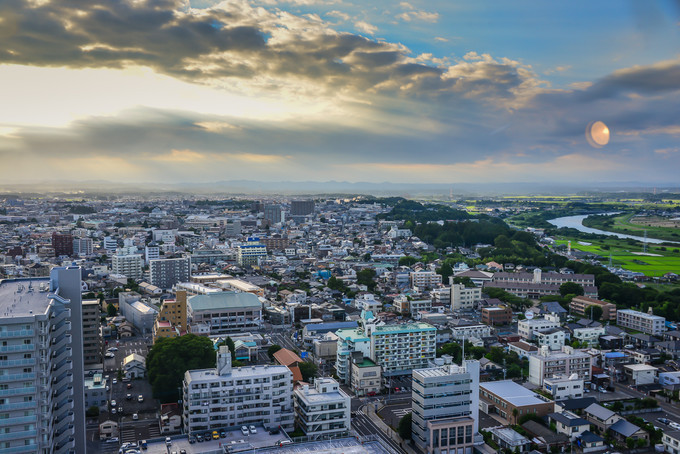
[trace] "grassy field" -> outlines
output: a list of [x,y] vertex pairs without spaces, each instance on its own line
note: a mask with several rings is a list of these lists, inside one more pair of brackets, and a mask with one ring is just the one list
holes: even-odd
[[627,213],[613,218],[614,223],[611,225],[604,225],[598,222],[593,222],[597,219],[590,219],[584,222],[584,225],[603,230],[631,235],[643,236],[646,230],[648,238],[656,238],[671,241],[680,241],[680,229],[671,227],[649,226],[638,223],[630,222],[635,213]]
[[[668,248],[664,251],[660,246],[648,245],[647,252],[661,256],[654,256],[638,255],[633,252],[643,252],[642,246],[632,246],[624,240],[614,238],[603,240],[589,240],[584,242],[592,244],[579,244],[579,240],[571,239],[572,249],[598,254],[604,258],[603,263],[607,265],[611,252],[612,265],[621,267],[632,271],[641,272],[650,277],[661,276],[667,272],[680,273],[680,250],[673,248]],[[557,244],[566,244],[569,238],[559,238]]]

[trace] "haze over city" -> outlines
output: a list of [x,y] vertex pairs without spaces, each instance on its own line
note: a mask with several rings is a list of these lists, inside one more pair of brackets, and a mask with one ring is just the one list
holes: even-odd
[[[563,183],[638,182],[651,185],[676,183],[680,160],[678,110],[680,103],[680,9],[674,1],[523,2],[381,1],[366,3],[327,0],[197,1],[150,0],[106,2],[4,0],[0,5],[0,150],[0,178],[6,183],[107,180],[124,183],[188,183],[235,180],[272,181],[325,181],[462,184],[469,183]],[[586,127],[597,120],[608,126],[608,143],[598,148],[587,143]]]

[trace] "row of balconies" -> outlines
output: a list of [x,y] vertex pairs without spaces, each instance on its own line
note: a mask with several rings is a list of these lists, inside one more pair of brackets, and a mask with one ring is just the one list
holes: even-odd
[[31,337],[31,339],[34,335],[34,330],[30,329],[32,330],[26,330],[0,331],[0,338],[6,338],[27,337]]

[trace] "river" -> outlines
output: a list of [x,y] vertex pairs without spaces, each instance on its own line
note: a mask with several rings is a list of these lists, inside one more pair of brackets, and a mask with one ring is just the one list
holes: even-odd
[[[572,228],[585,233],[588,233],[613,236],[621,238],[627,238],[654,244],[669,243],[678,243],[654,238],[649,238],[617,233],[595,229],[587,227],[582,224],[583,220],[590,215],[575,215],[573,216],[567,216],[546,221],[559,228],[563,227]],[[599,213],[603,215],[617,214],[615,213]]]

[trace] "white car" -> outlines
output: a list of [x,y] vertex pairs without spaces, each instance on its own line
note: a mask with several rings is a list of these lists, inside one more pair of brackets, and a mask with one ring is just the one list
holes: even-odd
[[117,411],[116,408],[112,408],[110,413],[114,415],[118,412]]
[[117,380],[118,379],[114,378],[113,377],[112,384],[117,384]]
[[254,425],[250,425],[249,428],[251,434],[256,434],[257,432],[257,430],[255,426]]
[[138,420],[139,418],[138,414],[136,413],[134,413],[132,417],[133,420]]
[[111,403],[111,407],[115,407],[117,406],[115,398],[114,400],[111,400],[110,405]]
[[249,432],[248,428],[246,426],[242,426],[241,429],[241,431],[244,436],[248,436]]
[[114,347],[109,347],[107,351],[110,352],[114,352],[118,351],[118,348]]
[[110,437],[112,438],[108,438],[104,441],[107,443],[118,443],[119,441],[118,437]]

